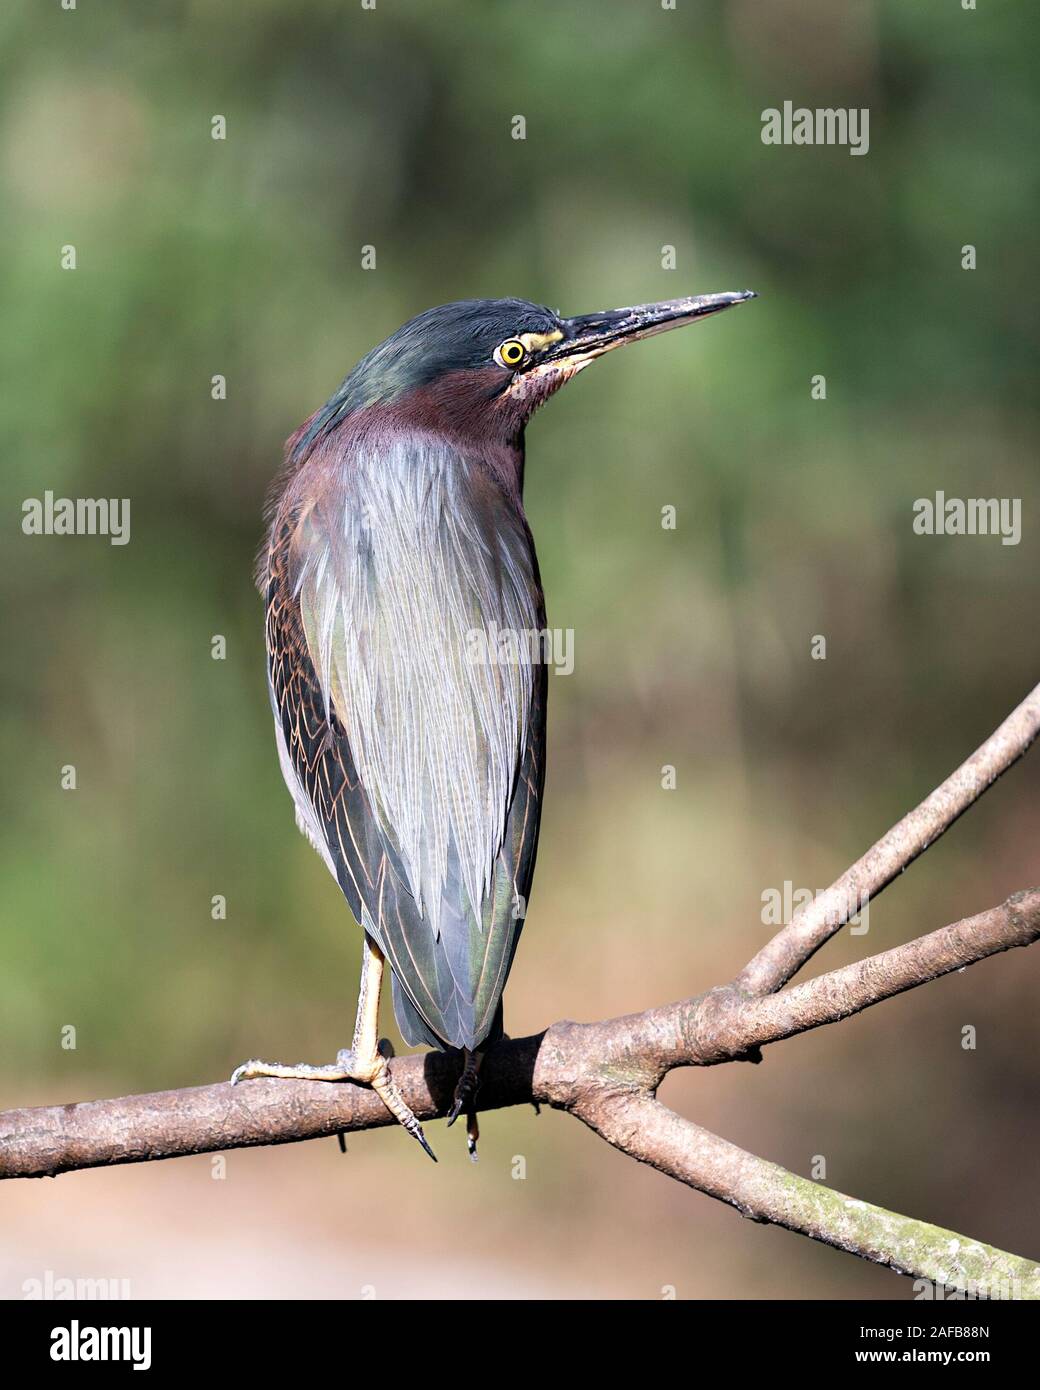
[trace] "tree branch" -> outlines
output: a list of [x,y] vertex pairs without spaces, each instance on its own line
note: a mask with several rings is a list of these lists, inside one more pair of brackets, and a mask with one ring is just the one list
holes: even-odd
[[983,744],[929,796],[878,841],[827,890],[793,914],[790,922],[770,940],[737,977],[736,984],[745,994],[769,994],[787,982],[830,937],[946,831],[1004,772],[1023,756],[1040,731],[1040,685],[1036,686]]
[[1001,1298],[1040,1299],[1040,1265],[953,1232],[850,1197],[792,1173],[747,1152],[691,1123],[641,1091],[599,1093],[575,1108],[576,1115],[617,1149],[673,1178],[733,1206],[750,1219],[775,1224],[904,1274]]
[[[915,941],[765,998],[742,999],[731,986],[637,1014],[594,1023],[559,1022],[541,1034],[500,1043],[490,1050],[482,1068],[478,1105],[484,1111],[526,1103],[542,1103],[577,1112],[591,1090],[633,1088],[652,1094],[670,1069],[745,1059],[753,1049],[844,1018],[892,996],[1001,951],[1030,944],[1040,936],[1040,889],[1018,893],[1002,906],[937,930]],[[395,1123],[379,1098],[368,1088],[352,1084],[260,1079],[231,1086],[227,1083],[108,1100],[0,1112],[0,1178],[53,1176],[73,1170],[305,1140]],[[445,1115],[458,1077],[458,1058],[432,1052],[393,1059],[391,1072],[408,1105],[421,1120]]]
[[748,1008],[747,1044],[769,1043],[839,1020],[886,999],[1000,952],[1033,943],[1040,935],[1040,889],[1033,888],[1012,896],[1005,904],[935,931],[919,939],[754,1002]]
[[[1026,750],[1040,728],[1040,686],[963,766],[811,905],[795,916],[730,984],[697,997],[600,1023],[557,1022],[542,1034],[502,1042],[489,1051],[482,1069],[478,1105],[482,1111],[533,1102],[569,1111],[620,1151],[761,1221],[771,1222],[905,1273],[949,1284],[1013,1287],[1015,1297],[1040,1297],[1040,1265],[835,1192],[743,1151],[675,1114],[656,1099],[656,1089],[670,1069],[760,1058],[761,1047],[844,1018],[919,985],[1040,937],[1040,888],[1017,893],[1003,905],[929,933],[909,943],[786,989],[778,989],[853,912],[864,894],[878,893]],[[0,1178],[52,1176],[71,1170],[299,1141],[395,1123],[376,1094],[357,1085],[263,1079],[52,1107],[0,1113]],[[458,1057],[434,1052],[394,1059],[391,1072],[407,1104],[422,1121],[446,1114],[458,1074]]]
[[677,1028],[671,1046],[659,1046],[654,1055],[666,1071],[677,1066],[756,1058],[757,1050],[763,1046],[841,1020],[882,1001],[1005,950],[1028,945],[1040,938],[1040,889],[1032,888],[1015,894],[1002,905],[934,931],[911,942],[765,997],[744,997],[733,985],[648,1013],[645,1018],[671,1015]]

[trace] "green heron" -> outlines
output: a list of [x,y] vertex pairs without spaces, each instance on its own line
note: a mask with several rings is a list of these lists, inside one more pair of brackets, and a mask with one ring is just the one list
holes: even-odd
[[[525,300],[463,301],[421,312],[361,360],[330,400],[289,439],[284,468],[271,498],[269,536],[259,564],[258,585],[265,599],[269,686],[281,769],[295,804],[297,822],[337,881],[365,937],[354,1043],[327,1066],[245,1062],[231,1080],[268,1077],[368,1083],[432,1158],[423,1130],[396,1087],[388,1066],[389,1045],[378,1040],[378,1008],[384,962],[389,960],[395,1016],[406,1042],[460,1051],[464,1062],[448,1123],[466,1107],[475,1152],[475,1089],[482,1054],[502,1033],[502,995],[521,933],[533,874],[545,770],[547,669],[537,644],[523,639],[545,630],[544,600],[534,546],[522,504],[525,426],[536,407],[591,362],[616,347],[698,320],[755,297],[741,290],[566,318]],[[500,660],[502,633],[514,635]]]

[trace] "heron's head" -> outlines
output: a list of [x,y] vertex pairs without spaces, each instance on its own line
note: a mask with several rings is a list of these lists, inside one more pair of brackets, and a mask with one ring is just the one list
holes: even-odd
[[597,358],[618,347],[705,318],[755,297],[749,290],[671,300],[565,318],[547,308],[521,299],[464,300],[429,309],[411,319],[360,361],[314,423],[323,432],[357,411],[383,407],[395,418],[454,432],[506,440],[515,439],[534,410],[561,386]]

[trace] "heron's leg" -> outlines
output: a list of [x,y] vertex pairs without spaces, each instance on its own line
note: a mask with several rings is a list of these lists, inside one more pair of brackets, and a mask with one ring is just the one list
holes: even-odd
[[467,1047],[464,1051],[464,1064],[462,1073],[456,1087],[452,1106],[447,1119],[448,1128],[454,1123],[464,1107],[467,1114],[467,1140],[470,1157],[475,1161],[479,1130],[474,1102],[475,1095],[479,1086],[479,1074],[483,1053],[470,1051]]
[[389,1042],[383,1050],[378,1039],[378,1020],[382,978],[384,969],[384,956],[373,940],[365,933],[364,954],[352,1051],[338,1054],[338,1063],[347,1061],[369,1074],[364,1077],[403,1127],[415,1138],[435,1162],[436,1157],[426,1139],[420,1123],[404,1100],[390,1073],[387,1055],[393,1056]]
[[366,932],[364,940],[362,968],[356,1020],[352,1048],[340,1050],[334,1063],[318,1065],[300,1063],[293,1065],[251,1060],[236,1068],[231,1078],[232,1086],[246,1079],[273,1078],[298,1080],[353,1081],[371,1086],[390,1112],[436,1162],[436,1158],[425,1137],[421,1125],[405,1102],[391,1076],[387,1059],[380,1047],[378,1037],[378,1010],[384,963],[383,954]]

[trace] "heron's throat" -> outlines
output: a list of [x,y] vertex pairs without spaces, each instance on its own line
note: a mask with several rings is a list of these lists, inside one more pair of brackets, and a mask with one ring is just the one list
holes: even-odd
[[502,394],[502,404],[500,408],[506,411],[514,422],[518,420],[522,428],[534,411],[570,380],[594,360],[592,355],[581,357],[577,356],[537,365],[518,375]]

